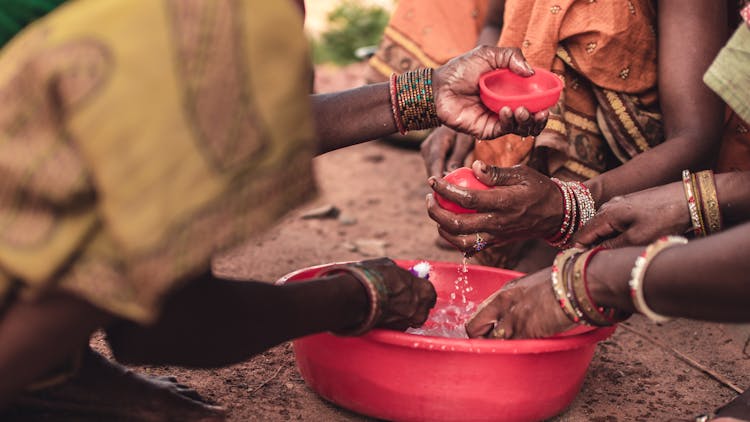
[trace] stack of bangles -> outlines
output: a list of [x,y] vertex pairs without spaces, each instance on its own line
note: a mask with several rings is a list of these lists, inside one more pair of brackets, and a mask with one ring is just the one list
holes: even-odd
[[591,296],[587,285],[586,272],[590,260],[600,251],[605,248],[599,247],[587,251],[576,248],[571,248],[560,252],[555,259],[552,269],[551,280],[552,289],[555,297],[567,318],[574,323],[600,327],[612,325],[627,318],[628,314],[612,308],[606,308],[596,305]]
[[576,181],[562,181],[556,178],[551,178],[560,191],[563,199],[563,220],[559,230],[555,235],[546,239],[547,243],[554,247],[562,249],[567,247],[575,233],[589,221],[593,217],[596,212],[595,202],[588,188],[580,182]]
[[325,268],[313,276],[313,278],[319,278],[335,274],[346,273],[351,275],[357,279],[363,286],[367,292],[370,306],[368,313],[362,323],[355,327],[333,333],[344,336],[359,336],[371,330],[380,320],[389,298],[389,292],[380,274],[356,263],[342,264]]
[[[587,268],[592,258],[604,248],[600,246],[587,251],[577,248],[572,248],[559,252],[554,261],[551,276],[551,284],[554,296],[566,317],[573,323],[599,327],[612,325],[629,317],[628,313],[612,308],[600,306],[595,303],[590,293],[586,274]],[[637,258],[631,271],[631,277],[629,281],[631,299],[635,309],[655,323],[663,323],[671,319],[650,309],[646,301],[643,287],[645,275],[650,264],[658,254],[671,247],[687,244],[687,238],[676,236],[667,236],[660,239],[648,246]]]
[[422,68],[412,71],[406,72],[400,75],[393,73],[390,78],[390,98],[393,117],[399,132],[403,135],[413,130],[420,130],[438,127],[440,123],[437,114],[432,84],[433,68]]
[[694,174],[687,170],[683,170],[682,174],[683,184],[692,226],[692,231],[695,236],[700,237],[716,233],[722,229],[722,219],[718,201],[714,176],[711,170],[702,171]]

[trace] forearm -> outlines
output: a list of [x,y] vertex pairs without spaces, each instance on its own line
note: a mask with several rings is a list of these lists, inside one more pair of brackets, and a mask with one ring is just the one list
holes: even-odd
[[318,280],[277,286],[268,283],[224,280],[206,276],[175,293],[164,306],[161,317],[155,324],[145,327],[130,323],[122,323],[108,330],[108,339],[117,358],[127,363],[172,364],[197,367],[214,367],[240,362],[275,345],[291,339],[328,330],[339,330],[355,326],[363,320],[368,308],[368,299],[364,287],[352,276],[342,274]]
[[612,170],[606,172],[584,183],[590,190],[595,201],[597,208],[614,197],[628,194],[680,180],[682,169],[702,170],[710,164],[710,159],[714,156],[718,143],[710,137],[701,139],[694,137],[681,136],[667,141],[652,149],[636,156],[626,163]]
[[391,107],[389,83],[380,83],[335,93],[311,95],[313,111],[319,143],[318,153],[320,154],[366,141],[379,138],[393,133],[397,131]]
[[616,196],[679,180],[681,170],[688,169],[695,171],[710,167],[715,157],[723,128],[725,107],[721,99],[703,83],[702,77],[726,40],[726,3],[712,0],[698,0],[691,2],[688,8],[683,0],[659,0],[658,5],[658,84],[659,102],[663,117],[665,139],[662,144],[635,157],[627,163],[588,182],[598,206]]
[[750,172],[730,172],[732,173],[715,174],[717,196],[725,226],[739,224],[745,222],[750,221],[750,190],[746,187],[750,186]]
[[488,5],[487,14],[483,27],[478,37],[477,46],[482,45],[496,46],[498,42],[503,24],[503,17],[505,5],[505,0],[490,0]]
[[[745,224],[718,234],[692,241],[687,245],[670,248],[657,255],[649,265],[643,283],[644,293],[647,304],[656,312],[665,315],[715,321],[750,322],[750,309],[747,305],[750,294],[750,262],[747,258],[747,252],[750,248],[750,224]],[[641,246],[601,252],[594,257],[587,273],[591,293],[594,301],[600,305],[613,307],[634,312],[628,284],[631,270],[638,255],[644,250]]]

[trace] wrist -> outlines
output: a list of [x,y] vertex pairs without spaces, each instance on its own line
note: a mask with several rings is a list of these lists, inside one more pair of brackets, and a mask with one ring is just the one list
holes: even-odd
[[364,322],[368,314],[370,307],[370,301],[367,291],[357,277],[350,273],[346,272],[338,272],[329,276],[333,285],[333,290],[337,297],[336,303],[341,304],[340,309],[339,321],[336,326],[331,328],[332,331],[339,331],[358,326]]
[[597,305],[614,308],[624,311],[631,312],[636,311],[630,298],[629,282],[631,269],[642,248],[630,248],[613,250],[604,250],[596,254],[591,260],[588,266],[586,275],[589,289],[592,299]]

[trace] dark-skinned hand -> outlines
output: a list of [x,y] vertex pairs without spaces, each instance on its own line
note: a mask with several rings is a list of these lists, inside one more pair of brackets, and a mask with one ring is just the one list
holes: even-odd
[[467,158],[473,149],[474,145],[474,138],[470,136],[456,131],[446,126],[441,126],[433,131],[422,143],[420,148],[422,157],[425,164],[428,175],[440,178],[445,174],[463,166]]
[[493,188],[486,190],[473,190],[462,188],[435,177],[430,177],[429,182],[434,191],[446,199],[466,208],[477,210],[475,214],[457,214],[446,210],[438,205],[432,194],[428,195],[427,203],[429,216],[437,222],[440,235],[462,251],[470,253],[475,249],[478,234],[487,245],[499,244],[514,240],[536,237],[545,238],[555,233],[561,225],[563,209],[562,196],[558,188],[549,178],[526,166],[517,166],[506,168],[491,166],[476,160],[472,167],[475,175],[480,181]]
[[566,317],[555,298],[550,285],[551,270],[547,268],[528,276],[511,281],[483,302],[475,313],[466,324],[467,335],[471,338],[481,337],[509,339],[534,338],[547,337],[565,331],[575,325]]
[[585,248],[600,244],[608,248],[616,248],[648,244],[665,235],[682,235],[692,228],[690,217],[683,189],[682,183],[672,183],[619,197],[615,197],[601,206],[594,217],[579,231],[574,239],[576,246]]
[[493,70],[507,68],[520,76],[529,76],[533,74],[533,70],[526,62],[520,50],[515,48],[480,46],[463,55],[453,59],[435,70],[433,76],[433,89],[438,117],[446,126],[483,140],[492,139],[510,133],[526,136],[537,135],[545,127],[548,114],[547,110],[533,114],[523,107],[513,110],[505,106],[496,114],[484,106],[479,97],[479,76]]
[[430,311],[435,305],[437,296],[433,285],[427,280],[415,276],[408,271],[401,268],[388,258],[381,258],[358,262],[358,264],[381,275],[388,290],[388,299],[381,318],[375,326],[402,331],[410,327],[419,327],[427,320]]

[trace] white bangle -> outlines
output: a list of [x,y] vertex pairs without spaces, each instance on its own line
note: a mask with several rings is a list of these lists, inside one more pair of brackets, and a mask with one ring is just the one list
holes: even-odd
[[661,238],[647,247],[637,258],[631,272],[631,278],[629,282],[631,296],[635,309],[652,321],[656,323],[668,322],[671,318],[659,314],[653,311],[647,304],[644,297],[643,284],[646,272],[650,263],[659,253],[668,248],[679,245],[685,244],[688,242],[686,238],[678,236],[667,236]]

